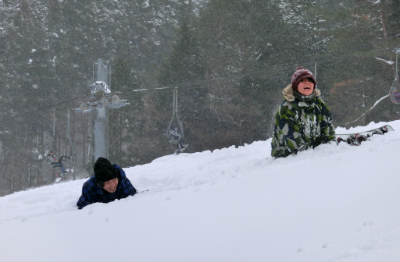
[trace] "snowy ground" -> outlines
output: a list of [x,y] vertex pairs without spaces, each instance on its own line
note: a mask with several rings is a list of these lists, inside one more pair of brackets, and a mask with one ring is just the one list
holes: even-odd
[[[149,164],[124,169],[138,190],[150,190],[131,197],[107,204],[94,204],[77,211],[75,206],[84,180],[62,183],[0,197],[0,261],[351,261],[400,261],[400,210],[398,203],[400,196],[400,176],[398,169],[400,142],[400,120],[389,123],[397,130],[382,136],[376,136],[359,147],[330,144],[283,159],[273,160],[269,156],[270,140],[256,142],[243,147],[161,157]],[[351,130],[337,129],[338,133],[368,129],[384,123],[379,123]]]

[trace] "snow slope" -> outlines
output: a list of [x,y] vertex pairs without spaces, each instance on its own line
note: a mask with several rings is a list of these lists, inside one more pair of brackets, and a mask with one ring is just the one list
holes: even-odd
[[[0,261],[350,261],[400,261],[400,210],[397,203],[400,198],[400,178],[398,168],[400,140],[400,120],[390,123],[396,130],[383,136],[376,136],[359,147],[330,144],[283,159],[270,159],[270,139],[237,148],[232,147],[219,150],[187,154],[165,156],[148,164],[124,169],[138,191],[149,190],[131,197],[107,204],[96,203],[78,211],[75,206],[84,180],[62,183],[0,197]],[[381,125],[373,123],[366,127],[359,127],[352,130],[337,129],[338,133],[369,129]]]

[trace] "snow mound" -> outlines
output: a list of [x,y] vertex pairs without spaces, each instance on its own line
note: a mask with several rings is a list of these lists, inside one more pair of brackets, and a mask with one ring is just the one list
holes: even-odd
[[[285,158],[273,160],[270,156],[270,139],[243,146],[196,153],[164,156],[148,164],[123,169],[140,193],[134,196],[107,204],[97,203],[78,211],[75,206],[84,180],[56,184],[0,197],[0,261],[220,261],[319,261],[323,260],[364,261],[400,261],[400,210],[396,208],[396,200],[400,199],[400,177],[397,170],[398,153],[400,146],[400,120],[388,123],[396,130],[381,136],[375,136],[358,147],[332,143]],[[337,128],[337,133],[343,133],[367,130],[387,123],[372,123],[367,126],[350,129]]]

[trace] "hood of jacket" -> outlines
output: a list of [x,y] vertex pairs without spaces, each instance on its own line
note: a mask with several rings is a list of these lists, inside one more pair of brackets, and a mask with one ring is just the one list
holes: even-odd
[[[289,102],[293,102],[295,99],[295,95],[291,84],[289,84],[282,90],[282,94],[285,100]],[[321,95],[321,91],[317,88],[315,88],[314,93],[315,97],[320,97]]]

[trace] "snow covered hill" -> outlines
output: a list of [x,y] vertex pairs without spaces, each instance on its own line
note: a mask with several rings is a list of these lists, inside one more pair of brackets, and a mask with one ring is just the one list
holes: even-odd
[[[165,156],[148,164],[124,169],[138,191],[149,190],[131,197],[107,204],[94,204],[77,211],[75,206],[84,180],[68,182],[12,194],[0,198],[0,261],[350,261],[400,261],[400,210],[397,205],[400,198],[400,175],[398,171],[400,143],[400,121],[389,122],[396,130],[383,136],[377,136],[358,147],[330,144],[283,159],[272,160],[270,156],[270,140],[257,142],[241,147],[187,154]],[[384,124],[380,123],[348,130],[337,128],[338,133],[366,130]]]

